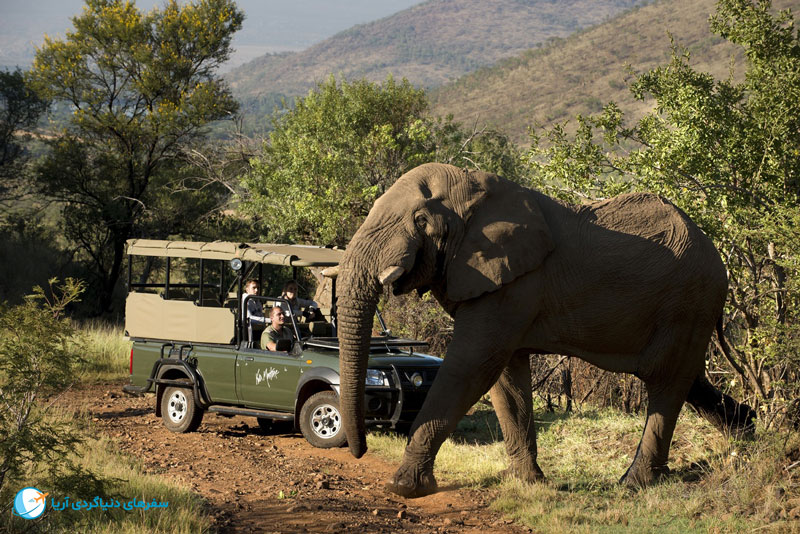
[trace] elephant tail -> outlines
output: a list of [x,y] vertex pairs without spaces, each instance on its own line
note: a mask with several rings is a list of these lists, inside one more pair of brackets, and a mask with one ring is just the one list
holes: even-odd
[[[756,412],[748,405],[737,401],[714,387],[702,373],[695,380],[688,394],[687,401],[699,414],[722,432],[741,437],[752,437],[755,429]],[[730,348],[724,337],[722,321],[720,316],[716,326],[716,331],[720,346],[727,360],[735,365],[735,361],[731,358]]]

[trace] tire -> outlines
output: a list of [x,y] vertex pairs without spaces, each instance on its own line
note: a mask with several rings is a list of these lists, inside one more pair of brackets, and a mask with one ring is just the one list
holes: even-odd
[[161,399],[161,412],[165,427],[172,432],[181,433],[191,432],[197,429],[201,423],[205,411],[195,405],[192,390],[187,382],[187,388],[170,386],[165,389]]
[[338,395],[333,391],[322,391],[311,396],[301,408],[300,415],[299,427],[306,440],[312,445],[319,448],[332,448],[341,447],[346,444],[346,437],[342,426]]

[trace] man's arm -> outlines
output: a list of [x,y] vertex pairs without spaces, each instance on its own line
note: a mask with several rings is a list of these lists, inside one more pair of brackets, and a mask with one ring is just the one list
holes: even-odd
[[274,330],[269,326],[262,335],[261,343],[262,349],[271,351],[275,351],[276,347],[276,341],[275,334]]
[[247,318],[251,324],[257,324],[264,325],[268,324],[267,318],[263,314],[263,309],[258,301],[252,298],[247,300]]
[[[280,334],[273,329],[269,328],[265,333],[265,340],[266,338],[265,346],[267,350],[272,351],[277,351],[277,342],[282,339],[288,339],[293,340],[294,338],[290,333],[288,336]],[[284,329],[286,328],[284,325]]]
[[309,299],[305,299],[299,298],[297,300],[299,305],[304,308],[312,307],[317,308],[319,308],[319,305],[314,301]]

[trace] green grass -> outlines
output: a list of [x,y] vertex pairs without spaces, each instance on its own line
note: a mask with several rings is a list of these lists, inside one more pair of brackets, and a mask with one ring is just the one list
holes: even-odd
[[140,532],[191,533],[209,531],[210,524],[202,500],[187,487],[162,476],[146,474],[140,460],[116,452],[114,442],[106,438],[101,438],[87,443],[81,459],[84,466],[105,479],[114,480],[112,491],[120,501],[136,498],[148,502],[154,499],[160,502],[170,502],[167,509],[127,511],[120,509],[113,509],[106,518],[100,519],[99,515],[93,516],[92,511],[79,516],[73,526],[80,527],[79,531],[103,533],[124,532]]
[[[4,503],[12,502],[14,493],[24,486],[32,486],[49,493],[45,513],[33,522],[9,515],[0,523],[0,531],[4,526],[11,532],[28,532],[34,524],[36,532],[75,532],[99,534],[136,533],[156,533],[183,534],[209,532],[212,524],[203,501],[189,487],[164,477],[147,473],[141,461],[119,452],[115,442],[97,432],[85,414],[75,414],[66,409],[52,411],[47,418],[67,423],[85,439],[63,464],[71,463],[81,470],[77,472],[62,468],[57,476],[53,476],[50,466],[38,461],[30,464],[24,479],[7,485],[0,497]],[[64,502],[68,496],[70,503],[85,501],[92,502],[97,495],[106,503],[115,500],[122,504],[132,500],[168,502],[168,507],[163,509],[134,509],[130,511],[115,507],[104,510],[97,508],[89,510],[54,510],[52,504]]]
[[[59,461],[54,472],[54,465],[36,458],[27,460],[25,467],[26,474],[19,480],[7,480],[0,495],[0,511],[7,512],[0,521],[0,531],[21,532],[73,532],[105,534],[130,533],[195,533],[211,531],[212,522],[207,513],[204,501],[187,486],[159,475],[149,474],[140,460],[120,452],[116,442],[97,431],[87,413],[76,413],[68,408],[51,407],[45,418],[52,423],[65,424],[70,431],[83,438],[73,453]],[[118,380],[127,376],[130,346],[121,328],[99,323],[88,323],[79,326],[80,336],[74,341],[83,358],[78,372],[82,382]],[[13,516],[9,508],[15,493],[24,486],[32,486],[49,493],[47,510],[39,520],[29,521]],[[127,511],[122,508],[59,511],[52,508],[53,502],[63,502],[67,496],[70,502],[85,500],[91,502],[96,495],[107,502],[115,499],[122,504],[130,500],[169,502],[167,509],[136,510]],[[77,471],[67,468],[70,464],[78,467]]]
[[129,370],[129,362],[131,343],[124,335],[123,327],[100,322],[88,322],[80,325],[81,337],[79,341],[83,360],[80,367],[80,377],[82,382],[89,383],[116,380],[127,377]]
[[[760,433],[754,441],[738,442],[728,440],[689,410],[682,413],[673,441],[670,460],[671,474],[665,481],[640,491],[631,491],[616,483],[630,463],[643,428],[644,415],[626,415],[612,410],[590,411],[573,414],[541,414],[538,429],[539,463],[548,478],[547,482],[531,485],[501,476],[508,463],[494,416],[490,409],[479,405],[479,409],[462,421],[453,437],[445,442],[437,458],[435,469],[440,485],[452,483],[474,487],[490,487],[499,490],[493,507],[538,533],[693,532],[800,532],[800,474],[786,469],[793,462],[787,456],[787,451],[797,451],[800,441],[798,433]],[[401,461],[405,440],[394,435],[373,433],[368,436],[369,448],[393,462]]]

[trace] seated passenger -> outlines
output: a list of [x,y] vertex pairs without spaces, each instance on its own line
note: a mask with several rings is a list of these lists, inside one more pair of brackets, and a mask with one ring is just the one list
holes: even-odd
[[[247,319],[249,324],[261,325],[262,329],[266,325],[267,319],[264,315],[262,303],[256,299],[251,298],[246,300],[246,309],[244,314]],[[243,301],[245,300],[247,295],[258,295],[259,289],[258,281],[254,279],[250,279],[245,283]]]
[[270,316],[271,324],[264,332],[261,339],[261,347],[266,350],[275,351],[279,340],[294,340],[294,336],[290,328],[285,326],[285,318],[284,313],[280,306],[276,306],[271,309]]
[[[291,309],[285,302],[281,302],[280,305],[286,315],[292,314],[298,319],[304,316],[308,322],[322,320],[322,317],[318,309],[319,305],[313,300],[299,298],[297,295],[298,289],[298,283],[294,280],[290,280],[285,283],[281,297],[288,300],[291,306]],[[305,307],[305,313],[303,310]]]

